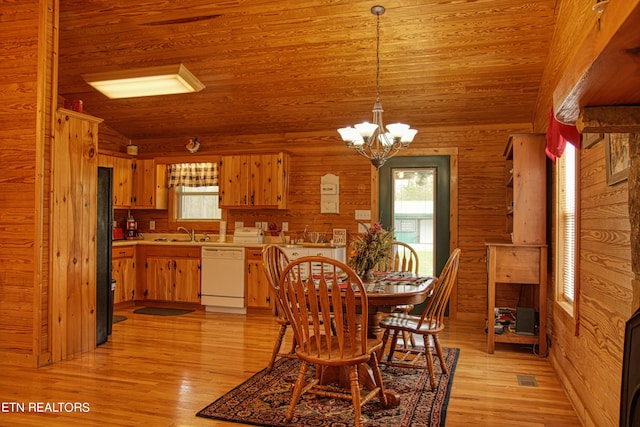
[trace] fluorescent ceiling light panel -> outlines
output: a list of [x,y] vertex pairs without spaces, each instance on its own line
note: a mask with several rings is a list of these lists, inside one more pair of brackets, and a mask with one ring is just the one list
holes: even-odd
[[183,64],[126,70],[86,74],[82,75],[83,79],[90,85],[111,99],[129,98],[173,94],[189,93],[201,91],[205,87]]

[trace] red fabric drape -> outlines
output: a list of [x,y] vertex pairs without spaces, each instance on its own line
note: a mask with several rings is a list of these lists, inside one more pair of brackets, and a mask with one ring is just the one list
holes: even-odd
[[551,109],[549,117],[549,126],[546,135],[546,147],[545,152],[547,156],[553,161],[562,156],[567,142],[569,142],[579,149],[581,141],[581,135],[575,126],[561,123],[555,117],[553,109]]

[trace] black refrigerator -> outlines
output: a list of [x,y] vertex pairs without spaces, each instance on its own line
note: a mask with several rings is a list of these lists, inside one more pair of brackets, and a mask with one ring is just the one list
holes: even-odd
[[112,284],[112,225],[113,219],[112,190],[113,168],[98,167],[97,209],[96,266],[97,277],[96,284],[96,345],[106,343],[112,330],[114,295],[114,288],[116,284]]

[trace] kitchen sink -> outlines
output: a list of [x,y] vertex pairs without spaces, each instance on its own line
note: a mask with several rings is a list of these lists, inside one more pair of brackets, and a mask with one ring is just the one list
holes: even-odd
[[192,242],[192,240],[190,239],[173,239],[170,241],[175,242]]

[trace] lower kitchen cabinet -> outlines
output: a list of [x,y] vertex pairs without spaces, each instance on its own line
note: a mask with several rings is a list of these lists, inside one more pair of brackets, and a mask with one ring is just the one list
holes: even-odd
[[183,247],[163,247],[145,247],[144,252],[144,299],[149,300],[176,302],[187,302],[200,303],[200,273],[201,269],[200,248],[191,246]]
[[112,248],[112,279],[117,281],[114,294],[114,304],[129,302],[133,302],[136,298],[136,271],[135,246],[118,246]]
[[246,282],[245,284],[246,288],[245,303],[248,312],[265,312],[272,313],[275,311],[271,291],[271,287],[268,281],[262,262],[262,248],[247,248],[245,254]]

